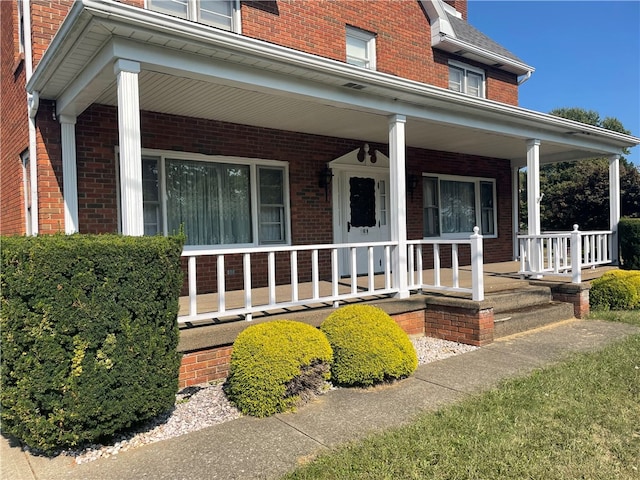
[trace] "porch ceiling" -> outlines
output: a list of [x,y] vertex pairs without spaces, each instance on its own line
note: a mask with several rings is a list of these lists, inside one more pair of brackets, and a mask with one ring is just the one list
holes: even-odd
[[640,139],[488,100],[473,98],[443,89],[356,67],[112,1],[79,0],[74,6],[28,83],[28,92],[38,91],[41,98],[56,99],[59,114],[78,115],[92,103],[117,105],[117,90],[113,64],[117,58],[139,61],[141,68],[139,78],[140,108],[144,110],[321,135],[340,137],[388,144],[388,116],[394,114],[406,115],[406,144],[413,147],[508,159],[518,166],[526,165],[526,140],[532,138],[541,139],[540,163],[579,159],[621,152],[622,148],[640,144]]
[[[388,131],[386,115],[378,112],[332,105],[281,93],[266,93],[245,88],[180,77],[151,71],[142,71],[139,77],[140,95],[140,106],[142,110],[256,126],[319,135],[353,139],[384,144],[388,143]],[[440,121],[409,117],[406,126],[406,141],[408,146],[412,147],[508,159],[519,165],[526,165],[526,138],[451,124]],[[545,161],[555,161],[560,158],[565,159],[583,158],[594,154],[587,149],[570,148],[566,145],[544,142],[541,146],[541,158]],[[117,93],[115,79],[106,88],[96,99],[95,103],[117,106]]]

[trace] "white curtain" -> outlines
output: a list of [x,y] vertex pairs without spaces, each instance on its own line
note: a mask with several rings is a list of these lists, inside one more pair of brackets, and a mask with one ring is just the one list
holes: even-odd
[[472,232],[475,222],[475,189],[474,184],[469,182],[441,181],[440,185],[441,209],[443,233],[451,233]]
[[233,166],[204,162],[177,160],[166,160],[167,219],[169,233],[176,231],[184,224],[188,245],[209,245],[247,243],[251,242],[249,166]]

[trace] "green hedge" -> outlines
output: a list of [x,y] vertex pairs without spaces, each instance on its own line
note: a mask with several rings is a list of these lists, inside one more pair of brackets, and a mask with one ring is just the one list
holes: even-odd
[[640,271],[632,271],[614,270],[606,273],[601,277],[592,282],[589,294],[590,308],[594,309],[617,310],[627,310],[640,309]]
[[619,233],[620,255],[623,261],[622,268],[626,270],[640,270],[640,218],[622,218],[619,223]]
[[325,336],[317,329],[301,322],[285,320],[277,320],[266,323],[250,326],[238,335],[234,343],[230,364],[230,371],[224,387],[226,395],[243,413],[259,417],[269,416],[295,407],[302,397],[311,396],[321,391],[329,377],[332,350]]
[[388,314],[379,308],[367,305],[350,305],[340,308],[327,317],[320,327],[327,337],[334,353],[334,360],[331,370],[332,383],[342,386],[367,386],[386,381],[406,377],[412,374],[418,366],[418,359],[413,345],[407,335]]
[[34,448],[50,453],[62,447],[70,447],[97,440],[149,419],[171,408],[177,391],[180,356],[177,352],[178,334],[177,322],[178,298],[182,280],[180,265],[183,237],[125,237],[114,235],[51,236],[2,238],[0,276],[2,290],[0,318],[2,349],[0,388],[2,429]]

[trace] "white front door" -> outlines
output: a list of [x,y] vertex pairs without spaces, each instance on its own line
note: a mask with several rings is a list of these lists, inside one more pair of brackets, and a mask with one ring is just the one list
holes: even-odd
[[[370,243],[390,240],[389,217],[389,173],[375,172],[371,173],[363,170],[359,172],[343,172],[341,176],[342,193],[341,212],[342,216],[343,242],[348,243]],[[357,275],[368,274],[368,248],[357,248]],[[373,262],[374,272],[382,272],[384,268],[384,250],[381,246],[373,249]],[[351,273],[351,253],[345,250],[341,271],[341,275],[347,275]]]

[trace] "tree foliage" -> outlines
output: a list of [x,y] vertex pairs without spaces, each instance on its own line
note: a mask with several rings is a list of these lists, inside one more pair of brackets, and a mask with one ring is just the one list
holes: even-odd
[[[590,160],[543,165],[541,169],[541,189],[544,194],[544,199],[541,206],[541,220],[543,230],[571,230],[573,224],[578,224],[581,230],[609,229],[609,158],[595,158]],[[640,170],[622,156],[620,162],[621,212],[622,216],[633,217],[640,217]],[[560,108],[549,112],[553,115],[622,133],[630,134],[618,119],[610,117],[602,119],[596,111],[577,108]]]

